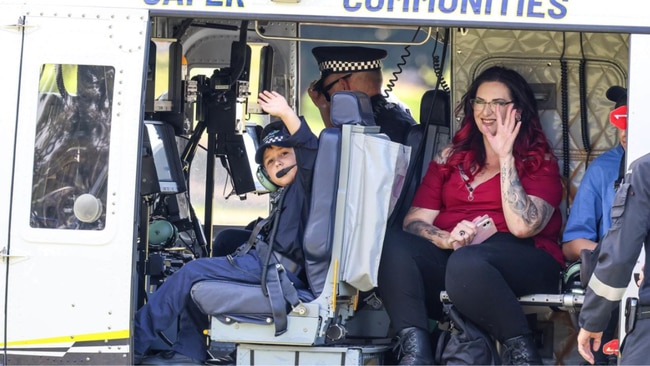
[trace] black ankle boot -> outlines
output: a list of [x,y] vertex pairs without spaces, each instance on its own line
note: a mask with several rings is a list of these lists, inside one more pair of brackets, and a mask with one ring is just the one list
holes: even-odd
[[532,335],[526,335],[511,338],[503,342],[501,358],[504,365],[542,365],[543,363],[539,354],[534,340]]
[[430,337],[428,332],[422,329],[415,327],[410,327],[402,330],[398,333],[399,345],[398,343],[399,351],[398,357],[399,361],[399,365],[428,365],[433,363],[433,358],[431,348]]

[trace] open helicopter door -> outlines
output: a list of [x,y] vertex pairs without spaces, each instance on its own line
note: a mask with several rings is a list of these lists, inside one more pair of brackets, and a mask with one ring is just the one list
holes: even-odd
[[[102,364],[128,364],[134,269],[135,214],[139,200],[137,186],[140,143],[149,15],[148,11],[35,5],[2,6],[3,29],[0,38],[5,49],[2,73],[4,103],[13,103],[1,109],[4,117],[2,140],[1,189],[9,204],[2,206],[0,229],[7,240],[2,243],[3,261],[0,282],[3,286],[2,349],[4,356],[3,364],[79,363]],[[23,26],[7,27],[21,19]]]

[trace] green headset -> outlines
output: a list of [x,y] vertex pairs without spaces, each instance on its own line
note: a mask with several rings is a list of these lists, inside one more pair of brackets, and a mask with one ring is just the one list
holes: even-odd
[[[256,172],[256,176],[261,185],[270,192],[276,192],[280,187],[273,182],[267,172],[262,163],[263,157],[263,153],[268,146],[272,145],[285,146],[279,143],[285,140],[290,136],[282,121],[275,121],[264,127],[262,134],[263,137],[260,145],[256,153],[256,162],[261,163],[259,164]],[[292,167],[283,172],[280,171],[275,175],[279,178],[285,175]]]
[[158,248],[167,247],[173,245],[176,241],[178,237],[178,230],[176,226],[166,220],[155,220],[150,223],[148,230],[149,245],[153,247]]
[[270,192],[276,192],[279,187],[275,184],[273,183],[266,170],[262,165],[258,165],[257,171],[256,172],[256,176],[261,185],[265,188]]

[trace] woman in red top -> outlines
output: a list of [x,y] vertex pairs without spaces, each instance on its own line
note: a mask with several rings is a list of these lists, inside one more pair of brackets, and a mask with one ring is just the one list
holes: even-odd
[[[558,209],[562,196],[562,190],[557,160],[553,155],[541,126],[533,92],[523,77],[515,71],[497,66],[483,71],[474,81],[456,109],[457,114],[464,113],[461,125],[452,142],[429,167],[403,223],[404,232],[388,234],[380,267],[379,288],[394,328],[398,333],[402,349],[401,364],[426,364],[432,362],[427,318],[441,319],[440,291],[445,289],[456,307],[468,318],[487,331],[502,343],[502,360],[504,364],[542,364],[526,319],[517,297],[529,294],[556,291],[563,260],[558,241],[562,218]],[[477,224],[487,214],[493,221],[498,231],[478,245],[470,245],[479,231]]]

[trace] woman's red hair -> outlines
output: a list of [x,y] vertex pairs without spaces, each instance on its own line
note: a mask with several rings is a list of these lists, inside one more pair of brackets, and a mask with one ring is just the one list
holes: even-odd
[[470,180],[473,180],[474,174],[482,169],[486,162],[486,151],[482,134],[476,125],[472,105],[470,100],[475,98],[479,86],[485,82],[495,81],[504,84],[509,90],[515,107],[521,115],[521,127],[513,147],[513,155],[515,159],[515,165],[519,175],[530,175],[535,173],[542,164],[543,160],[550,158],[555,159],[545,135],[541,127],[536,101],[532,90],[527,82],[520,74],[513,70],[498,66],[494,66],[482,72],[473,82],[455,110],[456,115],[464,114],[460,128],[453,137],[450,151],[445,164],[441,167],[446,179],[452,171],[461,167]]

